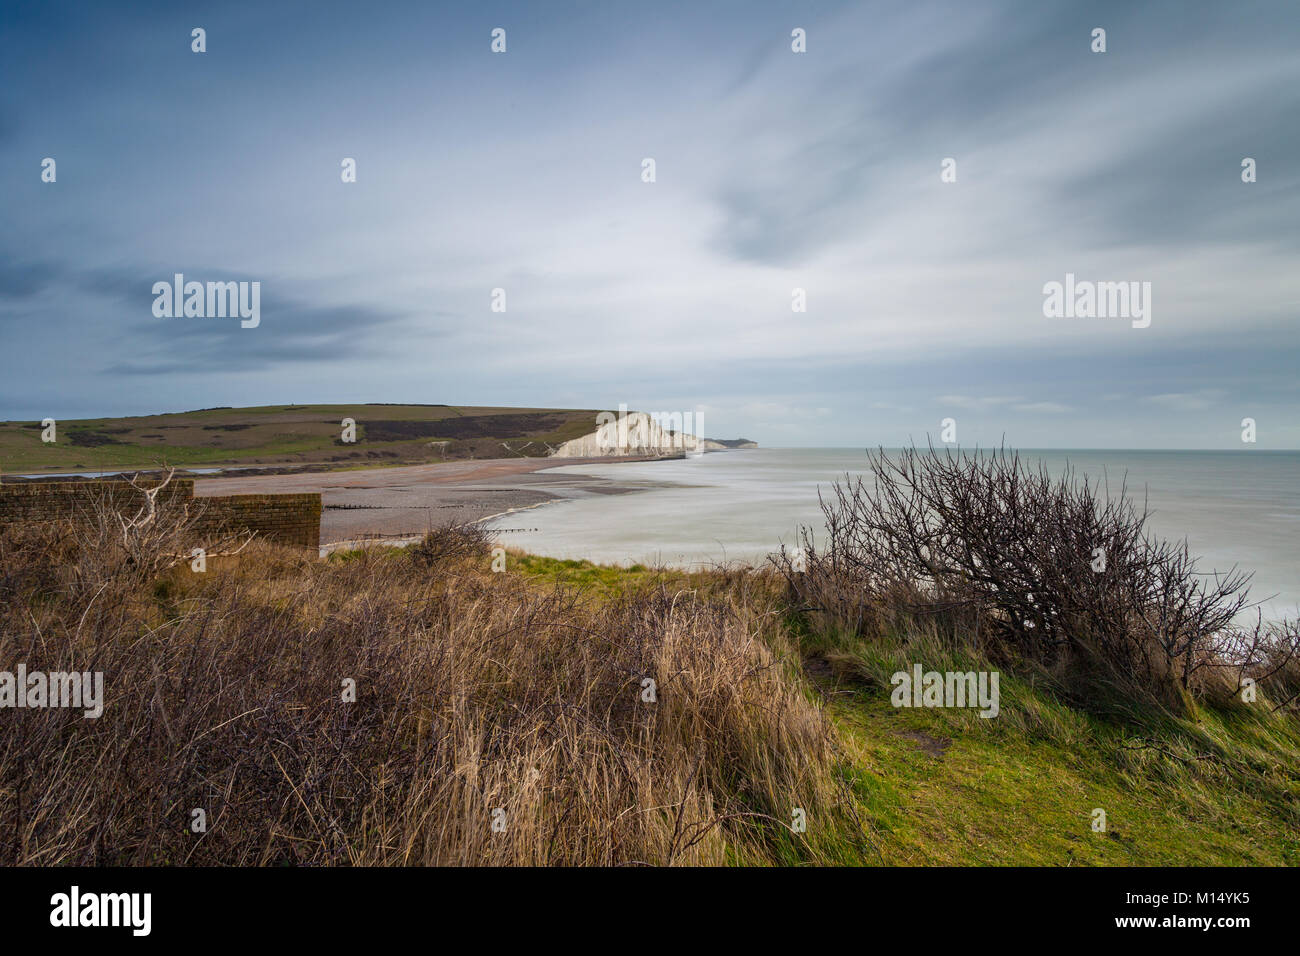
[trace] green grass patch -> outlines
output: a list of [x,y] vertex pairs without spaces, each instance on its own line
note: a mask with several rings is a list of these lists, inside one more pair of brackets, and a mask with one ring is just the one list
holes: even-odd
[[[843,634],[818,635],[778,601],[772,612],[804,658],[810,683],[825,702],[843,758],[841,769],[848,803],[842,820],[820,822],[829,831],[818,835],[819,858],[870,865],[978,865],[1275,866],[1300,864],[1300,730],[1295,719],[1254,708],[1220,711],[1202,707],[1185,717],[1137,706],[1122,717],[1093,714],[1070,703],[1045,674],[1007,672],[933,637],[902,634],[874,642]],[[917,663],[936,671],[999,670],[999,716],[981,719],[977,709],[897,708],[890,703],[890,676]],[[602,565],[519,554],[512,557],[512,571],[609,595],[666,581],[682,587],[723,587],[718,574]],[[1094,829],[1095,810],[1105,811],[1105,831]],[[799,857],[792,844],[790,863]]]

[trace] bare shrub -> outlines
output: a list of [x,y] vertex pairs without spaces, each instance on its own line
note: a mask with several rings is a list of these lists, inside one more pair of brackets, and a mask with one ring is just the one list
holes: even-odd
[[150,481],[134,474],[128,481],[135,494],[128,503],[115,499],[107,489],[91,495],[70,523],[75,533],[76,555],[64,564],[64,584],[74,597],[129,590],[157,578],[160,573],[189,559],[193,548],[201,544],[209,554],[240,549],[253,536],[249,533],[211,527],[206,522],[203,500],[168,494],[176,470],[172,468],[159,480]]
[[447,524],[428,532],[422,540],[407,550],[413,560],[421,567],[431,569],[483,556],[491,545],[493,539],[490,531],[478,524]]
[[1266,621],[1258,614],[1255,626],[1230,629],[1225,639],[1224,658],[1232,664],[1227,669],[1232,684],[1228,689],[1232,696],[1239,698],[1245,688],[1246,679],[1251,679],[1267,696],[1275,710],[1300,711],[1300,623],[1294,620]]
[[800,534],[806,570],[798,573],[793,554],[784,548],[776,560],[804,611],[821,615],[826,623],[861,631],[888,629],[891,614],[958,613],[991,646],[1050,667],[1095,667],[1162,693],[1188,690],[1198,670],[1220,661],[1235,616],[1247,605],[1248,576],[1233,569],[1225,574],[1200,575],[1186,545],[1157,540],[1146,532],[1147,507],[1138,507],[1123,485],[1115,492],[1069,470],[1055,477],[1042,465],[1030,469],[1012,451],[938,452],[932,447],[906,449],[893,457],[881,449],[869,455],[870,479],[845,477],[822,502],[828,543],[820,552],[809,528]]

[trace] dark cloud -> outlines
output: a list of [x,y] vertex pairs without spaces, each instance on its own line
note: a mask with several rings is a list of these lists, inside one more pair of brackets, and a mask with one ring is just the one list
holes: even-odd
[[[361,305],[317,306],[266,292],[275,280],[261,282],[260,325],[243,329],[238,318],[152,318],[131,324],[127,337],[132,357],[105,367],[109,374],[134,376],[141,375],[221,373],[272,370],[282,366],[316,364],[328,366],[386,353],[401,356],[400,325],[404,315]],[[146,310],[152,309],[153,295],[138,296]],[[239,281],[233,278],[204,277],[204,281]],[[186,278],[198,278],[200,272]]]
[[23,262],[5,257],[0,257],[0,298],[15,299],[27,299],[35,296],[52,285],[61,276],[61,270],[53,264],[44,262]]
[[[255,328],[242,328],[239,318],[153,317],[154,282],[173,282],[174,270],[151,267],[80,268],[52,262],[20,263],[0,259],[0,298],[24,301],[50,289],[70,296],[75,308],[98,327],[119,329],[113,340],[122,355],[102,366],[103,373],[122,376],[217,373],[270,370],[282,365],[337,362],[401,350],[400,329],[405,314],[361,304],[314,304],[273,291],[281,280],[253,277],[224,270],[195,268],[182,271],[187,281],[216,282],[261,281],[260,322]],[[0,306],[0,323],[31,323],[38,314],[15,303]]]

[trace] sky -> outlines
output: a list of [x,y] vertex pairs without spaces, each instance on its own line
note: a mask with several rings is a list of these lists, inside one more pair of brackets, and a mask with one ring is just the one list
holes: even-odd
[[[261,3],[4,4],[0,27],[0,419],[76,418],[278,403],[402,402],[703,412],[709,437],[746,437],[771,446],[891,446],[935,436],[950,417],[961,445],[1078,448],[1300,448],[1300,3],[814,2]],[[188,280],[260,282],[260,324],[244,329],[236,318],[155,317],[153,286],[179,272]],[[1149,326],[1121,317],[1046,317],[1044,284],[1077,281],[1151,283]],[[1255,419],[1257,443],[1242,444],[1242,419]],[[356,160],[356,182],[342,182],[343,159]],[[206,52],[192,51],[192,29],[205,30]],[[1105,29],[1106,52],[1093,52],[1093,29]],[[1242,182],[1244,158],[1254,159],[1256,182]],[[55,159],[55,182],[42,181],[43,159]],[[505,52],[491,50],[495,28],[505,30]],[[505,312],[493,311],[493,289],[505,290]]]

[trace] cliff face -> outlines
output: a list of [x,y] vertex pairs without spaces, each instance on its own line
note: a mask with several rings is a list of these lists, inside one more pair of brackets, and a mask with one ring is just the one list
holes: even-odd
[[666,455],[690,453],[705,449],[706,444],[693,435],[665,430],[647,413],[633,412],[618,420],[606,423],[590,434],[564,443],[552,452],[552,457],[588,457],[646,455]]
[[689,433],[669,431],[658,424],[647,412],[633,412],[620,419],[602,425],[590,434],[564,443],[551,453],[552,457],[588,457],[654,455],[679,455],[685,453],[723,451],[736,448],[755,448],[757,443],[744,439],[723,440],[699,438]]

